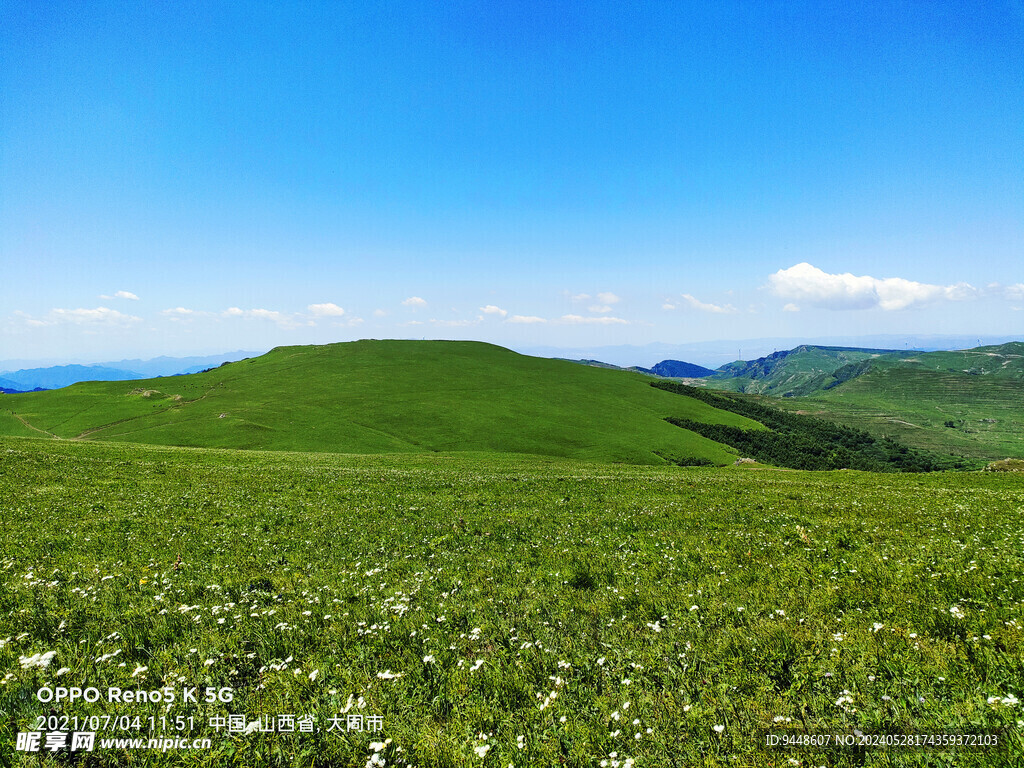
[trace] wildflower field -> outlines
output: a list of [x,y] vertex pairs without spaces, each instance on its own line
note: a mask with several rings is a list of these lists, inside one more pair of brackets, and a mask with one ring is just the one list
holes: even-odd
[[[873,474],[846,471],[814,473],[747,467],[708,468],[642,467],[495,454],[341,455],[228,451],[4,438],[0,448],[0,764],[243,766],[709,766],[1016,765],[1024,750],[1024,482],[1012,473]],[[995,734],[997,748],[768,746],[769,736],[855,734]],[[98,730],[95,750],[15,749],[19,733]],[[100,737],[209,738],[204,748],[99,748]],[[98,700],[55,701],[55,690],[94,688]]]

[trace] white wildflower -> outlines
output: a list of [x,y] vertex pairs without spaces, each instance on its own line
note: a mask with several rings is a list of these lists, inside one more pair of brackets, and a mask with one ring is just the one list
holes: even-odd
[[48,667],[51,661],[56,654],[56,651],[49,651],[43,654],[38,653],[31,656],[19,656],[19,662],[23,670],[35,667],[44,668]]

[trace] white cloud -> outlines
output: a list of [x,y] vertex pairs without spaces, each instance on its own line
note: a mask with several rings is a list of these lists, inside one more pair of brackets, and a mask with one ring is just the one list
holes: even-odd
[[307,306],[308,311],[315,316],[322,317],[340,317],[345,314],[345,310],[336,304],[327,302],[329,303],[313,304]]
[[527,324],[544,323],[548,321],[542,317],[530,316],[514,315],[508,318],[507,323]]
[[1006,296],[1013,300],[1024,300],[1024,283],[1017,283],[1017,284],[1006,286],[1004,290]]
[[570,296],[572,302],[577,303],[588,301],[593,299],[598,303],[593,306],[588,307],[588,311],[595,312],[604,312],[611,311],[611,305],[619,303],[622,298],[611,292],[601,292],[593,296],[587,293],[581,293]]
[[56,308],[51,310],[47,318],[37,322],[37,324],[48,325],[67,323],[78,325],[124,325],[142,322],[142,318],[125,314],[102,306],[94,309],[79,308],[75,309],[66,309]]
[[160,314],[173,322],[193,321],[197,318],[207,316],[211,313],[198,311],[182,307],[173,308],[162,310]]
[[493,305],[488,305],[478,309],[485,314],[492,315],[497,315],[503,318],[507,316],[508,312],[505,310]]
[[431,319],[430,322],[439,327],[464,327],[478,325],[483,320],[483,316],[478,316],[474,319],[448,320],[443,320]]
[[736,308],[729,304],[723,305],[718,305],[702,302],[689,294],[682,294],[682,298],[692,307],[701,311],[720,314],[729,314],[737,312]]
[[607,316],[597,317],[584,317],[577,315],[567,314],[560,317],[560,322],[568,324],[628,324],[628,321],[621,318]]
[[100,295],[99,298],[106,300],[110,300],[115,298],[119,298],[131,300],[139,300],[139,297],[133,293],[124,290],[120,290],[111,295]]
[[799,312],[800,310],[799,306],[793,303],[788,303],[783,306],[783,311],[790,312]]
[[676,305],[672,304],[668,302],[664,302],[662,306],[663,311],[664,310],[672,310],[676,309]]
[[372,314],[375,317],[381,318],[386,316],[389,314],[386,310],[380,309],[375,309]]
[[93,309],[83,308],[70,309],[58,308],[51,309],[45,316],[38,318],[21,311],[16,311],[12,314],[25,325],[31,327],[45,327],[61,325],[74,325],[93,328],[101,326],[112,327],[125,327],[142,322],[142,318],[124,313],[101,306]]
[[769,286],[776,295],[803,304],[838,310],[846,310],[878,308],[889,311],[925,305],[941,301],[958,301],[974,298],[980,294],[977,289],[966,283],[944,286],[921,283],[900,278],[877,278],[869,276],[856,276],[850,273],[829,274],[804,261],[787,269],[780,270],[769,277]]
[[300,321],[299,316],[262,308],[243,310],[237,307],[231,307],[222,313],[225,317],[250,318],[270,321],[282,328],[296,328],[304,325],[309,326],[315,325],[315,321],[311,320]]
[[402,305],[415,308],[421,308],[427,306],[427,302],[423,299],[417,296],[413,296],[401,301]]
[[279,322],[285,317],[281,312],[267,309],[257,308],[248,311],[248,315],[252,317],[270,320],[275,322]]

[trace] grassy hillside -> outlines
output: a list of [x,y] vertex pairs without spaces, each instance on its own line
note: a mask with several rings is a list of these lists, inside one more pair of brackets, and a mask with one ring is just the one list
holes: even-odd
[[829,418],[879,434],[885,434],[913,446],[984,459],[1024,456],[1024,387],[1021,383],[998,378],[982,379],[970,375],[910,368],[889,368],[872,371],[828,392],[779,404],[784,407],[798,408],[812,415]]
[[1012,343],[963,351],[919,353],[907,358],[882,357],[872,361],[869,368],[837,386],[815,392],[811,396],[775,403],[781,407],[795,409],[870,431],[874,434],[891,436],[911,446],[987,460],[1024,456],[1024,344]]
[[195,375],[125,382],[89,382],[54,391],[2,397],[0,401],[0,434],[206,447],[361,453],[441,451],[497,451],[636,463],[701,460],[724,464],[737,458],[733,450],[663,420],[668,417],[757,429],[758,423],[689,398],[651,389],[645,376],[520,355],[496,346],[477,342],[370,341],[328,345],[278,348],[264,355]]
[[780,351],[754,361],[737,361],[723,366],[706,380],[709,387],[730,391],[785,396],[803,395],[833,385],[837,380],[833,373],[846,367],[860,365],[885,357],[895,359],[911,354],[890,350],[802,345],[790,350]]
[[[761,768],[768,766],[1010,766],[1024,750],[1023,580],[1024,488],[1010,472],[919,475],[619,466],[517,456],[355,456],[223,451],[0,438],[0,765],[364,768],[377,749],[387,765],[427,768],[626,765]],[[768,748],[764,735],[849,734],[996,733],[998,748]],[[129,718],[123,728],[98,734],[95,753],[48,757],[12,751],[16,735],[49,716]],[[39,703],[35,694],[45,684],[149,691],[172,685],[175,704]],[[132,750],[99,747],[101,738],[163,736],[211,739],[209,749]],[[234,733],[210,723],[231,714],[251,723],[311,716],[313,731]],[[348,705],[349,713],[383,718],[380,732],[329,730]],[[204,687],[232,692],[232,702],[204,702]],[[184,686],[200,687],[196,704],[180,700]],[[48,667],[18,662],[52,652]]]
[[902,471],[923,472],[958,469],[980,468],[980,463],[919,450],[889,438],[877,439],[865,431],[830,422],[826,420],[793,413],[771,406],[779,400],[749,395],[727,394],[674,382],[663,380],[652,382],[652,387],[695,398],[721,409],[745,416],[761,423],[767,429],[747,430],[725,425],[700,423],[668,417],[670,422],[693,431],[708,438],[734,447],[745,456],[772,465],[796,469],[819,470],[853,469],[878,472]]
[[[1024,342],[1011,342],[1006,344],[985,346],[965,350],[916,353],[899,361],[905,367],[920,367],[926,369],[1009,381],[1024,382]],[[897,361],[885,358],[887,365],[893,365]]]
[[1024,343],[1015,342],[960,351],[918,352],[892,352],[804,346],[748,363],[732,363],[704,382],[710,388],[770,396],[769,404],[799,413],[808,414],[867,431],[878,437],[890,437],[915,448],[984,460],[1024,456]]

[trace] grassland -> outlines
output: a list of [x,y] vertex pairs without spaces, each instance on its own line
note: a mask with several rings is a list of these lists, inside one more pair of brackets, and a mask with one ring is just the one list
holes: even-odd
[[1024,456],[1024,344],[1017,342],[962,351],[882,354],[878,351],[834,350],[804,346],[775,359],[767,358],[753,368],[759,378],[743,377],[706,379],[707,387],[774,396],[761,401],[772,406],[827,419],[925,450],[985,461]]
[[[81,765],[284,766],[583,766],[1010,766],[1024,753],[1024,657],[1024,486],[1014,473],[883,475],[852,472],[809,473],[763,469],[622,466],[507,454],[402,454],[358,456],[150,447],[63,440],[0,438],[0,763],[37,766],[37,757],[9,751],[16,732],[30,729],[39,715],[118,715],[195,718],[187,733],[211,735],[209,751],[96,751]],[[870,734],[999,732],[1003,746],[987,752],[908,749],[768,750],[763,733],[850,733],[855,728]],[[41,686],[59,684],[151,690],[167,685],[233,689],[231,703],[43,705],[34,698]],[[208,718],[241,713],[246,726],[262,717],[314,715],[314,733],[212,732]],[[345,709],[384,718],[380,733],[326,730]],[[43,764],[68,763],[71,756],[58,753]],[[30,663],[51,651],[49,666]]]
[[778,397],[808,394],[835,383],[834,372],[851,366],[866,365],[879,360],[898,360],[907,354],[890,350],[802,345],[790,350],[780,351],[753,361],[737,361],[723,366],[705,380],[709,387],[728,391],[770,395]]
[[795,410],[893,438],[908,445],[933,451],[989,461],[1009,457],[1024,457],[1024,382],[1007,378],[987,377],[967,373],[900,366],[874,370],[833,389],[807,397],[770,401],[777,407]]
[[753,428],[759,424],[688,398],[651,389],[642,374],[585,367],[568,362],[523,356],[497,346],[474,342],[363,341],[343,344],[280,348],[260,357],[232,363],[201,374],[136,381],[81,383],[56,391],[0,396],[0,434],[186,446],[356,453],[482,451],[539,454],[615,462],[657,464],[694,458],[722,465],[737,459],[734,450],[663,421],[667,417]]

